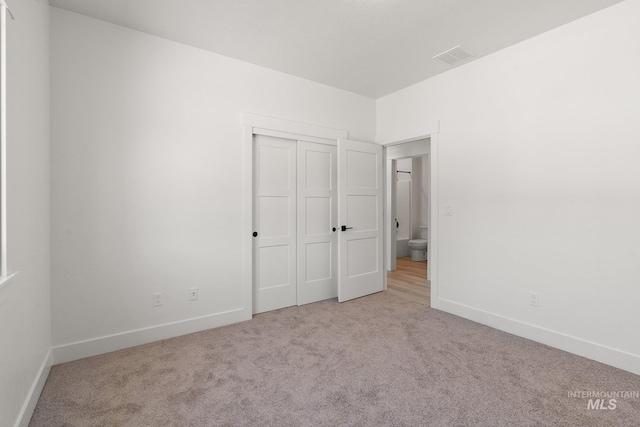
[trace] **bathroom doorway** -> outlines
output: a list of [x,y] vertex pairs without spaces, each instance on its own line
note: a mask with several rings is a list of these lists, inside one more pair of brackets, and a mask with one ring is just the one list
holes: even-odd
[[430,139],[426,138],[408,143],[387,147],[387,216],[391,221],[387,238],[387,292],[428,305],[431,301],[431,290],[429,278],[429,233],[431,201],[430,182],[431,169],[430,148]]

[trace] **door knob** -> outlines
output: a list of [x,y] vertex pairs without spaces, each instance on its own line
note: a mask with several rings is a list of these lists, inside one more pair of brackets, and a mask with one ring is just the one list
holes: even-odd
[[351,229],[354,227],[348,227],[344,225],[341,226],[341,231],[345,231],[349,229]]
[[336,227],[333,227],[332,230],[334,233],[336,231]]
[[258,232],[253,231],[255,232],[252,233],[253,237],[257,237],[258,236]]

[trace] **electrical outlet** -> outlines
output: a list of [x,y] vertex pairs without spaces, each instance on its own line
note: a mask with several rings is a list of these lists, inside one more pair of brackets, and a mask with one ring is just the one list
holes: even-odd
[[539,297],[538,293],[534,292],[530,292],[530,296],[529,305],[537,307],[539,306]]
[[153,306],[155,307],[164,305],[163,304],[163,293],[161,292],[157,292],[153,294]]
[[196,287],[193,287],[189,288],[189,301],[198,300],[198,288]]

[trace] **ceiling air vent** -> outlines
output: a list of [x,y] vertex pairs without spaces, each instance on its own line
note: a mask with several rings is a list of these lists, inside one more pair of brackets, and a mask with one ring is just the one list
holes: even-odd
[[452,48],[434,56],[433,58],[438,59],[450,65],[452,65],[469,58],[475,55],[465,50],[459,45],[453,48]]

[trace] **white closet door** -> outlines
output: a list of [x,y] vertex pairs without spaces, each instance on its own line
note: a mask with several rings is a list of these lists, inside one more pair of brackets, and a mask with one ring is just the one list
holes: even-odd
[[346,229],[339,231],[339,271],[338,298],[340,302],[356,298],[383,290],[383,231],[382,214],[383,210],[382,199],[382,149],[380,145],[347,140],[339,140],[338,148],[339,192],[339,221]]
[[296,141],[257,135],[254,138],[255,174],[254,229],[257,234],[254,246],[254,313],[259,313],[295,305],[297,301],[296,296]]
[[297,233],[298,266],[297,271],[298,305],[305,304],[337,297],[337,233],[334,229],[338,226],[337,218],[337,146],[299,141],[297,148],[298,157],[297,170],[297,189],[298,203],[297,216],[298,220]]

